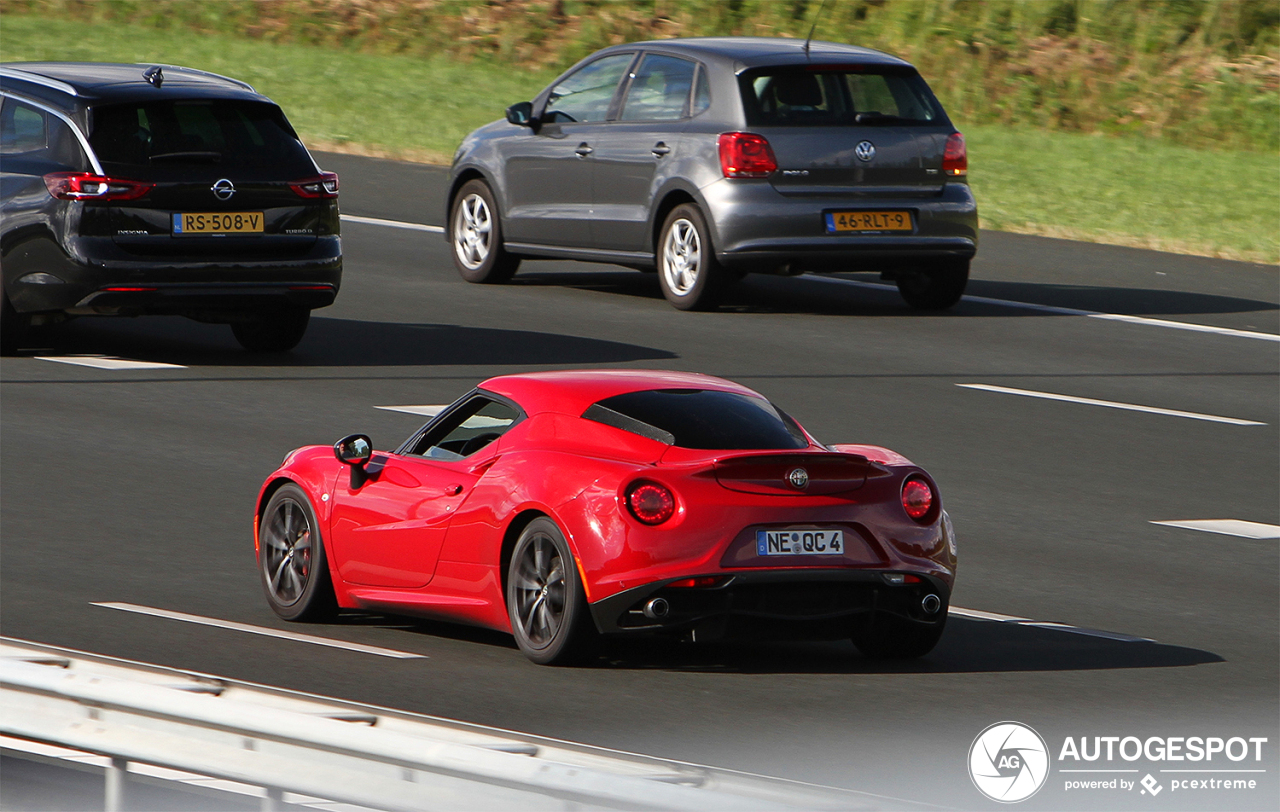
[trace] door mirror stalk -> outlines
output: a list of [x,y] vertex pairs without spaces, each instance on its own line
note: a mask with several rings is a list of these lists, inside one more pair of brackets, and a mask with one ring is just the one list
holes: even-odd
[[372,456],[373,450],[370,438],[362,434],[353,434],[341,439],[333,446],[335,457],[341,462],[350,467],[350,490],[357,490],[364,485],[370,476],[365,467]]

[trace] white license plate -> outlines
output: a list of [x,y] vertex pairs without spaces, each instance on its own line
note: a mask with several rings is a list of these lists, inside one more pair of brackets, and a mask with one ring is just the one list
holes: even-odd
[[782,555],[843,555],[845,548],[842,530],[788,529],[786,530],[757,530],[757,554],[763,556]]

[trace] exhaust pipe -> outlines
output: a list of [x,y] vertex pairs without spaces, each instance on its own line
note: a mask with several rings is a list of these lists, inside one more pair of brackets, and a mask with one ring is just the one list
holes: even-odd
[[922,600],[921,607],[925,614],[932,615],[938,612],[941,607],[941,600],[936,594],[927,594]]
[[651,619],[659,620],[666,617],[669,612],[669,603],[663,598],[660,597],[652,599],[645,603],[642,612],[645,617]]

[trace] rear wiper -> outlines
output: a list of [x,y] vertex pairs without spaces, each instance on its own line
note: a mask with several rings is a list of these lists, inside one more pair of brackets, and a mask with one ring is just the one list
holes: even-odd
[[149,157],[152,162],[161,161],[190,161],[197,162],[204,161],[214,163],[220,162],[222,158],[222,153],[214,151],[180,151],[157,154]]

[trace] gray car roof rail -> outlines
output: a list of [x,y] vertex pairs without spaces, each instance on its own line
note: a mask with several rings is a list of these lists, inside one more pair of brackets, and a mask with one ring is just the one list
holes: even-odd
[[65,93],[72,96],[78,96],[79,94],[76,88],[72,85],[62,81],[20,69],[0,65],[0,78],[11,78],[36,84]]

